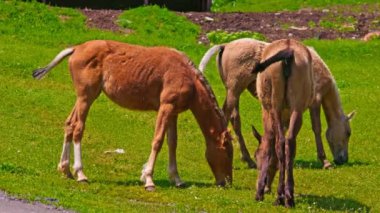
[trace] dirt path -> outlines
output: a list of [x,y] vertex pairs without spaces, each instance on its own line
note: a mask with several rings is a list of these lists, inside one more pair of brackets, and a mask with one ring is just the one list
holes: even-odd
[[0,213],[53,213],[69,213],[73,211],[70,211],[64,210],[56,207],[43,204],[38,202],[30,203],[27,201],[22,200],[9,196],[5,193],[1,191],[0,192]]

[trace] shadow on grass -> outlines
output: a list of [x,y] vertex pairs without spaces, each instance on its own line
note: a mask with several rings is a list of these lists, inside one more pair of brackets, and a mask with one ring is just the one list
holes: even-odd
[[[323,164],[319,161],[316,160],[312,161],[299,160],[295,160],[294,168],[309,169],[321,169],[323,168]],[[333,168],[336,169],[341,167],[345,167],[362,166],[366,166],[370,164],[368,162],[354,161],[348,161],[350,162],[340,165],[333,164]]]
[[357,201],[350,199],[337,198],[332,196],[326,196],[308,195],[302,194],[298,196],[300,197],[300,203],[304,203],[308,205],[313,209],[314,208],[326,210],[341,211],[347,211],[352,212],[350,211],[357,212],[355,211],[362,212],[370,212],[370,207],[363,204]]
[[[139,180],[92,180],[94,181],[90,181],[90,183],[98,183],[107,185],[124,186],[143,186],[143,183]],[[191,181],[186,181],[184,186],[179,188],[188,188],[192,187],[205,188],[209,188],[216,187],[216,185],[215,184],[199,182]],[[157,187],[166,188],[171,188],[176,186],[168,180],[158,179],[153,181]]]

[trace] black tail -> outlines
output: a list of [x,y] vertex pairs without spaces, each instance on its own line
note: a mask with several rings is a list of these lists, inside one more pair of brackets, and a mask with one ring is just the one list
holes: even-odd
[[48,70],[45,66],[44,68],[41,68],[34,70],[32,74],[33,78],[37,79],[41,79],[45,74]]
[[217,62],[218,70],[221,76],[223,76],[224,70],[223,72],[222,59],[225,47],[224,45],[222,46],[220,46],[219,51],[217,58]]
[[294,50],[289,48],[288,48],[278,52],[278,53],[264,61],[264,62],[257,64],[256,66],[252,71],[252,73],[256,73],[264,71],[267,67],[276,62],[281,61],[283,62],[284,73],[285,77],[288,77],[290,75],[291,67],[291,61],[293,60],[294,56]]

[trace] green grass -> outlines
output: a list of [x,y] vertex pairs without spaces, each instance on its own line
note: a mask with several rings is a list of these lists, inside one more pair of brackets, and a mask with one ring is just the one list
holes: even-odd
[[212,11],[217,12],[265,12],[288,11],[292,11],[307,7],[310,8],[324,8],[334,6],[344,5],[355,6],[362,4],[373,4],[379,2],[376,0],[359,0],[361,1],[353,0],[317,0],[319,1],[311,0],[268,0],[264,1],[250,0],[215,0],[212,7]]
[[320,20],[319,25],[323,28],[328,29],[332,29],[336,30],[340,32],[351,32],[355,31],[355,25],[356,27],[358,21],[353,17],[351,16],[346,17],[333,15],[334,14],[328,14],[330,15],[324,17]]
[[257,32],[246,31],[234,32],[230,33],[225,31],[218,30],[216,31],[212,31],[208,33],[207,32],[207,37],[209,40],[211,45],[216,44],[218,44],[230,42],[237,39],[244,38],[250,38],[258,40],[266,41],[266,40],[265,36]]
[[[183,113],[179,118],[178,168],[182,179],[188,183],[188,188],[178,190],[168,182],[166,170],[168,159],[166,145],[159,155],[155,170],[156,193],[147,193],[139,181],[140,172],[149,155],[156,114],[152,112],[136,112],[120,108],[101,95],[92,107],[88,118],[83,141],[83,154],[84,170],[90,180],[87,185],[63,178],[56,170],[63,142],[63,124],[76,99],[66,61],[57,67],[42,81],[33,80],[30,73],[33,69],[46,65],[59,51],[68,46],[91,39],[111,39],[147,45],[167,45],[185,51],[197,64],[207,48],[197,44],[196,39],[199,28],[166,10],[155,7],[138,8],[124,13],[119,24],[126,23],[135,31],[129,36],[85,28],[84,16],[75,10],[55,8],[32,2],[1,1],[0,9],[0,189],[19,197],[43,202],[82,212],[247,212],[287,212],[285,208],[272,206],[275,196],[267,194],[265,202],[260,203],[253,200],[257,171],[248,169],[240,160],[237,145],[235,149],[234,170],[234,183],[230,188],[224,189],[213,186],[214,179],[204,157],[205,146],[203,136],[190,112]],[[349,149],[350,163],[328,171],[320,169],[321,165],[316,159],[316,152],[309,118],[305,112],[304,125],[298,138],[295,175],[296,185],[295,189],[297,206],[294,212],[317,211],[380,211],[378,184],[380,180],[379,151],[377,130],[380,126],[377,106],[379,102],[380,41],[376,40],[366,43],[355,41],[321,41],[311,40],[304,43],[314,46],[330,67],[337,80],[345,111],[357,110],[357,115],[352,122],[352,136]],[[247,93],[243,93],[241,100],[243,131],[251,154],[257,145],[250,133],[250,124],[254,123],[261,128],[260,105]],[[215,92],[220,103],[226,95],[213,59],[206,71],[206,75]],[[123,148],[127,154],[105,154],[104,151]],[[160,18],[143,19],[145,14],[154,14]],[[185,30],[178,32],[175,22]],[[328,159],[332,159],[331,153],[327,151]],[[72,17],[62,19],[62,15]]]

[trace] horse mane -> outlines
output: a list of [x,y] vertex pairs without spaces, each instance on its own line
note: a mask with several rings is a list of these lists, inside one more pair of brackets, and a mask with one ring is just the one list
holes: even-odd
[[223,126],[226,127],[227,125],[223,111],[221,110],[219,106],[215,95],[210,85],[205,77],[201,71],[196,68],[193,62],[192,62],[189,58],[188,63],[192,68],[192,69],[196,75],[197,78],[204,87],[206,89],[207,93],[212,101],[214,111],[215,111],[219,118],[223,123]]
[[326,73],[330,76],[328,76],[331,81],[332,85],[332,88],[330,89],[333,89],[337,97],[338,105],[341,105],[341,103],[338,86],[337,85],[335,79],[332,74],[329,68],[322,58],[320,56],[315,50],[313,47],[308,47],[309,51],[312,53],[312,57],[314,57],[318,59],[319,60],[313,60],[313,64],[315,62],[321,63],[321,64],[325,69]]

